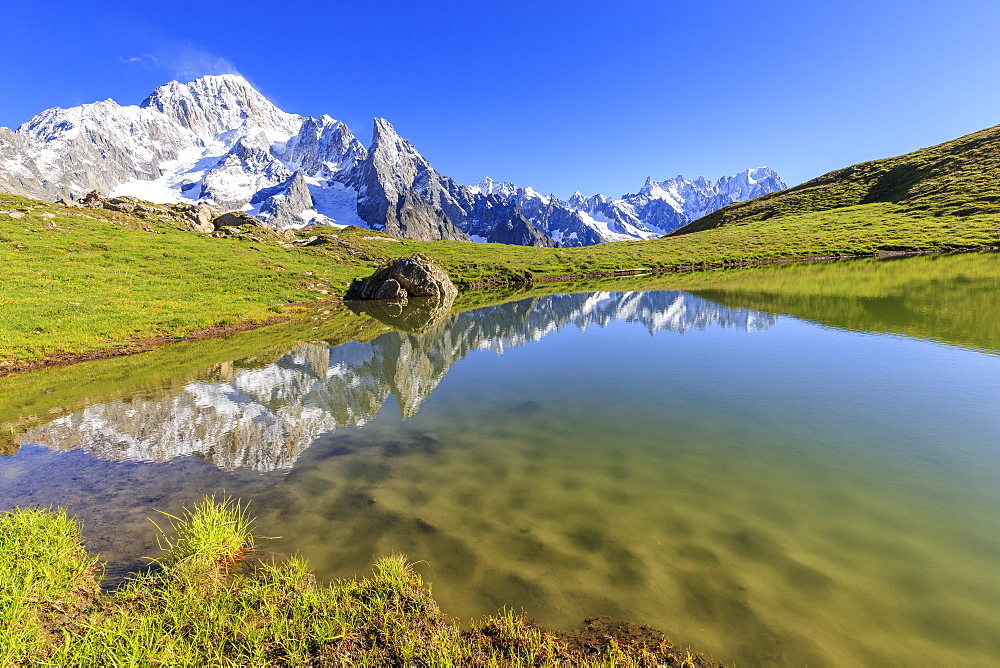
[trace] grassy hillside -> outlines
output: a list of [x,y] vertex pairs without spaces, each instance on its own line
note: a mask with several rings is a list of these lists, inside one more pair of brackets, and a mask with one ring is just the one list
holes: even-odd
[[1000,125],[953,140],[897,157],[871,161],[834,171],[797,186],[750,201],[731,205],[701,218],[674,232],[673,237],[730,225],[741,225],[820,212],[855,215],[869,210],[877,217],[894,216],[940,217],[955,219],[1000,215]]
[[898,250],[935,250],[1000,246],[1000,195],[996,190],[1000,158],[1000,126],[906,156],[857,165],[786,191],[724,209],[692,224],[712,228],[649,241],[616,242],[581,248],[557,249],[446,241],[420,243],[362,229],[309,228],[299,231],[296,243],[253,231],[222,237],[196,234],[175,219],[96,209],[75,209],[0,193],[0,375],[34,364],[125,352],[167,340],[223,331],[288,316],[300,304],[340,298],[352,278],[364,276],[391,257],[423,253],[440,265],[463,290],[484,285],[523,285],[546,280],[569,280],[628,270],[671,271],[799,258],[869,255]]

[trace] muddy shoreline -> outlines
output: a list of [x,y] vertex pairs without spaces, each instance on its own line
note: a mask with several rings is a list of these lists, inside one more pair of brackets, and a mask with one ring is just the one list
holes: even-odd
[[[74,363],[127,356],[146,352],[156,347],[187,341],[196,341],[220,337],[290,321],[295,314],[272,317],[262,321],[245,321],[223,326],[213,326],[197,329],[180,336],[137,337],[129,341],[103,349],[76,353],[58,352],[31,360],[12,362],[0,362],[0,378],[24,372],[69,365]],[[1000,251],[1000,246],[983,246],[936,249],[890,249],[867,254],[822,255],[730,262],[712,262],[664,267],[654,267],[574,274],[536,276],[530,275],[516,285],[530,286],[584,280],[690,272],[802,262],[869,258],[885,258],[934,254],[993,251]],[[484,290],[511,287],[511,281],[473,281],[460,284],[463,290]],[[288,304],[294,308],[310,309],[346,303],[341,299],[329,299],[320,301]]]

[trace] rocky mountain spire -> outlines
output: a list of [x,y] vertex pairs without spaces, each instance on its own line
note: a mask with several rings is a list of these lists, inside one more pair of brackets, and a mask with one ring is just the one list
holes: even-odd
[[281,153],[282,160],[289,166],[311,176],[329,178],[340,172],[351,170],[367,157],[367,152],[345,124],[326,115],[316,118],[305,118],[296,134],[287,141]]
[[251,203],[259,203],[260,216],[267,222],[282,228],[296,225],[300,225],[304,222],[300,215],[315,208],[315,204],[302,172],[295,172],[289,179],[273,188],[260,191],[256,196],[262,198]]
[[444,239],[469,240],[468,236],[456,226],[446,212],[446,208],[456,213],[463,212],[451,196],[448,187],[457,185],[438,174],[424,157],[407,141],[399,136],[391,124],[384,119],[376,118],[373,125],[372,143],[365,158],[350,175],[348,183],[358,191],[357,214],[372,226],[395,236],[426,240]]

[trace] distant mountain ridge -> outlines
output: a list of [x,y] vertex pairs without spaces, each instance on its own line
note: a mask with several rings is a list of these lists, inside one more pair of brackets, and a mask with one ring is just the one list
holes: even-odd
[[159,202],[205,201],[223,209],[244,209],[279,227],[319,223],[361,226],[408,238],[470,240],[540,246],[581,246],[610,241],[656,238],[729,204],[785,188],[775,171],[763,166],[712,182],[702,179],[648,180],[638,192],[616,199],[599,194],[588,198],[578,192],[567,201],[489,178],[474,186],[462,185],[441,174],[384,119],[375,119],[371,146],[365,149],[345,124],[325,115],[313,119],[279,110],[239,75],[204,76],[190,83],[171,82],[157,88],[138,106],[122,106],[110,99],[67,109],[53,108],[40,113],[14,131],[0,127],[0,191],[44,199],[79,196],[95,188],[117,195],[132,195]]
[[599,194],[588,198],[577,192],[566,202],[551,195],[547,197],[529,188],[520,188],[510,183],[498,183],[488,178],[474,187],[482,192],[494,194],[519,207],[529,221],[557,241],[569,245],[589,245],[606,241],[656,238],[706,214],[735,202],[757,197],[785,187],[775,172],[764,166],[730,176],[725,176],[713,183],[701,177],[692,181],[679,176],[661,182],[648,178],[638,193],[625,195],[618,200]]

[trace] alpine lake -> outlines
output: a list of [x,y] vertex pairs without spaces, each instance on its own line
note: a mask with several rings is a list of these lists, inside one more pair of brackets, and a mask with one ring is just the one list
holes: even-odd
[[86,546],[107,563],[105,586],[112,587],[156,555],[156,510],[175,513],[207,494],[228,494],[247,502],[266,551],[306,556],[320,579],[366,574],[375,556],[401,552],[415,562],[445,612],[464,621],[508,608],[524,611],[546,627],[573,629],[587,617],[606,615],[652,625],[707,657],[739,666],[983,666],[1000,664],[1000,254],[971,253],[781,265],[550,287],[545,291],[461,298],[452,311],[329,308],[289,323],[217,340],[177,344],[131,357],[83,363],[0,379],[0,505],[61,505],[83,521]]

